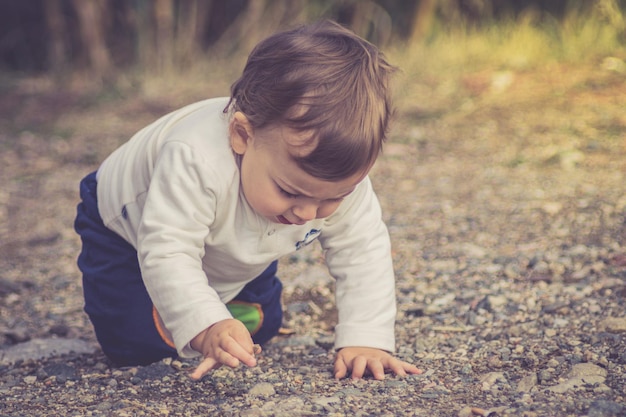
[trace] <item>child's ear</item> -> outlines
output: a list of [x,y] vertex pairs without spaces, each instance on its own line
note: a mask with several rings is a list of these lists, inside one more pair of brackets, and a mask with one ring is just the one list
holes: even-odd
[[247,117],[243,113],[238,111],[233,116],[230,126],[230,140],[232,148],[236,154],[243,155],[248,147],[251,143],[253,135],[253,129]]

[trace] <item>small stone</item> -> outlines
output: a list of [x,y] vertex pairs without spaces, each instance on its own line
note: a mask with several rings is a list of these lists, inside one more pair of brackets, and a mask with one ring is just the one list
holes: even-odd
[[263,383],[258,383],[251,388],[247,393],[253,396],[264,397],[269,397],[275,394],[275,390],[272,384],[261,382]]
[[67,326],[62,324],[57,324],[50,327],[49,333],[53,335],[61,337],[65,337],[69,334],[70,330],[71,329]]
[[464,364],[460,371],[460,373],[464,375],[468,375],[472,373],[473,371],[471,364],[467,363],[469,364]]
[[610,317],[605,319],[599,323],[599,328],[607,332],[612,333],[622,333],[626,332],[626,317],[616,318]]
[[305,335],[301,336],[293,336],[286,338],[281,338],[272,340],[268,345],[279,347],[286,347],[290,346],[299,347],[312,347],[316,346],[316,340],[310,336]]
[[23,378],[25,383],[30,385],[36,382],[37,380],[37,376],[27,376]]
[[595,388],[594,386],[593,392],[597,394],[606,394],[611,392],[612,390],[610,387],[605,384],[601,383],[599,383]]
[[331,350],[334,346],[334,344],[335,340],[333,335],[326,335],[315,338],[315,342],[316,344],[324,349],[329,350]]
[[[589,385],[599,384],[603,384],[606,378],[604,376],[591,374],[585,374],[585,376],[572,376],[572,372],[569,379],[559,384],[550,387],[545,390],[556,393],[564,393],[570,390],[574,391],[583,390]],[[583,364],[577,364],[580,365],[585,365]]]
[[28,328],[19,326],[10,330],[6,330],[2,332],[5,336],[11,340],[13,344],[22,343],[30,340],[30,333]]
[[516,278],[520,275],[519,268],[515,265],[514,265],[509,264],[504,267],[504,274],[508,279],[512,279]]
[[457,417],[470,417],[474,416],[473,412],[472,411],[472,407],[468,406],[466,406],[461,409],[457,415]]
[[162,362],[158,362],[147,366],[141,367],[137,370],[135,377],[141,380],[154,380],[161,379],[169,375],[175,373],[171,366]]
[[338,394],[343,395],[347,397],[351,396],[354,397],[360,397],[365,395],[366,394],[362,391],[358,389],[354,388],[346,388],[339,391],[338,390]]
[[313,403],[321,406],[325,408],[326,407],[330,404],[335,403],[340,403],[341,399],[337,396],[332,396],[330,397],[321,397],[313,398],[312,401]]
[[99,411],[110,411],[113,406],[113,404],[109,401],[102,401],[95,406],[95,409]]
[[557,359],[552,358],[545,364],[549,367],[554,368],[558,367],[560,363],[559,362]]
[[270,415],[278,417],[307,416],[311,415],[304,402],[301,398],[295,397],[291,397],[282,399],[276,404],[271,408],[263,406],[261,409],[267,413],[263,415]]
[[492,386],[499,382],[507,382],[507,381],[502,372],[491,372],[482,376],[480,379],[481,384],[482,384],[481,388],[484,392],[490,390]]
[[246,410],[242,410],[239,414],[240,417],[260,417],[264,416],[265,413],[259,408],[256,406]]
[[52,376],[56,377],[57,381],[62,382],[69,380],[74,380],[78,379],[77,372],[75,368],[64,363],[56,363],[45,366],[43,369],[47,376],[52,377]]
[[424,312],[428,315],[433,315],[445,310],[454,301],[456,297],[456,293],[449,293],[434,299],[426,306]]
[[530,392],[532,388],[536,386],[538,382],[538,378],[536,373],[532,373],[532,374],[526,376],[521,379],[518,384],[517,388],[517,392]]
[[599,376],[606,379],[607,374],[607,370],[597,365],[589,363],[580,363],[573,366],[569,374],[569,377],[572,378],[578,377],[585,378],[592,376]]
[[554,326],[558,328],[563,328],[569,325],[569,320],[562,318],[555,318],[554,322]]
[[540,370],[537,376],[539,381],[540,381],[543,383],[552,379],[552,373],[548,370]]
[[494,309],[498,309],[506,305],[508,301],[507,297],[503,295],[489,295],[489,298],[488,296],[490,306]]
[[27,342],[17,344],[5,349],[0,349],[0,364],[11,364],[21,360],[37,360],[71,353],[82,354],[92,354],[96,349],[93,345],[81,340],[75,339],[49,338],[51,339],[33,339]]
[[612,401],[604,400],[597,400],[592,402],[589,408],[587,415],[589,417],[612,417],[623,416],[626,412],[626,406]]

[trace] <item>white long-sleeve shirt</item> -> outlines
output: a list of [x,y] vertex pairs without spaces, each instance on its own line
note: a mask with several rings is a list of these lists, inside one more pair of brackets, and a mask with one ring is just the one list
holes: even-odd
[[247,203],[241,187],[239,167],[229,144],[228,117],[222,112],[229,98],[218,98],[195,103],[166,115],[140,131],[108,157],[98,169],[98,208],[105,225],[120,235],[137,249],[143,279],[150,296],[181,357],[198,355],[189,346],[191,339],[216,322],[232,317],[225,305],[273,261],[310,243],[317,238],[321,242],[330,274],[336,279],[336,302],[339,314],[334,347],[365,346],[394,351],[395,295],[389,236],[381,217],[380,207],[368,178],[364,179],[331,216],[299,226],[273,223],[255,212]]

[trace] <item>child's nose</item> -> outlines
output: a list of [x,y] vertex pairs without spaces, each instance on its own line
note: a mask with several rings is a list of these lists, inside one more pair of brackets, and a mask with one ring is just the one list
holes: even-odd
[[318,205],[312,202],[310,203],[306,203],[300,204],[292,208],[293,213],[300,219],[304,221],[309,221],[314,219],[317,217]]

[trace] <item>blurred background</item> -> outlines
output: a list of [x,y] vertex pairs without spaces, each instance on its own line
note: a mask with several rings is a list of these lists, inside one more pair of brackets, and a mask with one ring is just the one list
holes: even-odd
[[[47,76],[66,87],[78,82],[84,89],[124,83],[136,85],[149,76],[187,77],[191,73],[201,73],[204,78],[214,80],[223,75],[233,79],[246,55],[257,42],[274,31],[321,18],[337,20],[384,49],[410,73],[429,71],[436,74],[444,70],[452,74],[487,65],[503,69],[527,69],[553,61],[576,62],[616,55],[623,59],[626,26],[624,18],[625,0],[323,0],[57,0],[0,0],[0,68],[4,85],[17,77]],[[606,65],[620,65],[616,61]]]
[[[393,80],[398,116],[387,152],[393,155],[395,144],[425,149],[427,143],[451,141],[457,148],[463,139],[473,149],[510,149],[504,157],[506,166],[528,166],[528,161],[543,160],[578,165],[589,149],[626,149],[626,119],[623,94],[626,76],[626,0],[226,0],[0,0],[0,221],[0,244],[13,262],[16,243],[32,240],[46,242],[58,235],[59,222],[70,226],[76,197],[76,182],[137,130],[175,108],[203,98],[228,95],[231,83],[239,76],[249,52],[258,41],[276,31],[323,18],[335,19],[380,47],[391,62],[402,69]],[[53,195],[58,208],[36,206],[52,188],[45,184],[56,177],[64,190]],[[531,139],[537,141],[537,147],[528,146]],[[58,210],[64,220],[54,219]],[[76,239],[70,229],[67,238]]]
[[[337,20],[380,47],[402,71],[394,80],[399,113],[413,119],[436,117],[455,110],[472,108],[481,100],[506,97],[526,74],[549,75],[562,80],[581,71],[601,68],[616,76],[626,74],[626,0],[242,0],[0,0],[0,134],[3,149],[12,148],[23,132],[37,132],[65,140],[78,134],[80,144],[93,138],[106,141],[107,135],[119,138],[82,161],[98,161],[143,123],[186,103],[208,97],[229,95],[229,86],[239,75],[249,52],[258,41],[276,31],[322,18]],[[553,94],[552,80],[534,89],[534,99]],[[94,122],[89,109],[96,110],[98,121]],[[130,122],[126,129],[119,129],[126,122]]]

